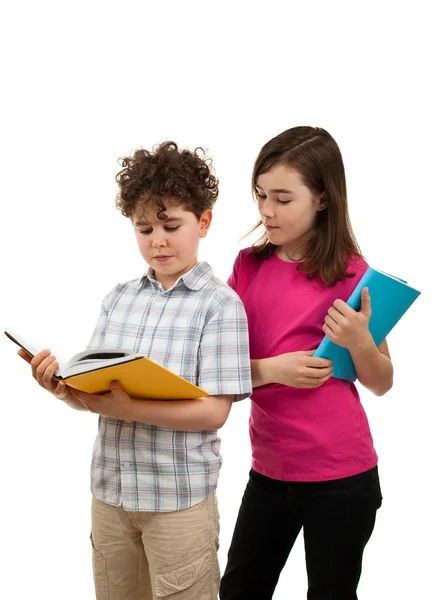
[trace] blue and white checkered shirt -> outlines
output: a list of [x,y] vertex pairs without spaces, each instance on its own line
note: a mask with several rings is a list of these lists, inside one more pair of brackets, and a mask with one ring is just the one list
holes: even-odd
[[[234,395],[234,400],[240,400],[252,394],[247,321],[242,302],[232,289],[214,276],[210,266],[201,261],[166,291],[152,276],[151,270],[142,278],[118,285],[104,298],[99,319],[88,348],[115,348],[143,354],[214,395]],[[94,447],[91,474],[91,491],[98,500],[133,511],[149,511],[164,512],[185,509],[204,500],[216,487],[221,464],[220,441],[216,431],[183,432],[138,422],[131,422],[99,416],[99,431]]]

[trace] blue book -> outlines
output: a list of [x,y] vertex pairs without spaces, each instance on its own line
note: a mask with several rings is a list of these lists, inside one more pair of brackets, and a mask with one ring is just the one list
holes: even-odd
[[[369,266],[346,303],[353,309],[359,311],[361,303],[361,294],[364,287],[368,287],[371,300],[371,308],[372,312],[369,324],[369,330],[377,347],[382,342],[420,294],[418,290],[411,287],[403,280],[370,267]],[[332,360],[333,366],[333,377],[349,381],[356,381],[356,372],[349,351],[342,347],[335,344],[325,336],[314,354],[315,357],[326,358]]]

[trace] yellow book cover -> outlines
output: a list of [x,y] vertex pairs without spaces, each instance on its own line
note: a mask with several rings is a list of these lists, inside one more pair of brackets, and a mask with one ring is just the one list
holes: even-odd
[[[117,380],[126,393],[133,397],[168,400],[179,399],[195,399],[209,395],[208,392],[144,356],[116,349],[103,349],[89,349],[76,354],[65,363],[61,363],[53,378],[64,381],[73,388],[90,393],[103,393],[109,390],[111,381]],[[15,333],[5,331],[6,336],[32,356],[40,352],[37,346]]]

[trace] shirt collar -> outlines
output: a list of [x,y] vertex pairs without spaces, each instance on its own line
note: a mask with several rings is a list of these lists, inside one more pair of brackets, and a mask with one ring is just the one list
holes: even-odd
[[[191,270],[180,276],[170,289],[177,287],[181,283],[191,290],[198,291],[207,283],[211,280],[214,276],[211,266],[205,261],[201,261],[194,266]],[[161,289],[161,284],[155,280],[153,269],[149,268],[147,272],[139,281],[139,285],[143,287],[147,285],[152,285],[154,288]]]

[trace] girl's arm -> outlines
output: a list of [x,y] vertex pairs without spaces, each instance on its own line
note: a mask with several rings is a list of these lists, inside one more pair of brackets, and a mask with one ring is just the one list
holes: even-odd
[[385,339],[377,348],[369,330],[369,324],[371,313],[370,295],[366,286],[361,293],[361,308],[357,313],[342,300],[336,300],[328,311],[323,328],[326,335],[335,343],[348,349],[355,367],[357,377],[361,384],[378,396],[382,396],[391,389],[393,382],[393,368],[387,344]]
[[251,369],[252,387],[254,388],[269,384],[274,383],[273,374],[273,358],[264,358],[266,359],[250,360]]
[[353,349],[349,350],[354,364],[358,379],[362,385],[378,396],[381,396],[390,390],[393,384],[393,368],[386,340],[381,343],[377,349],[372,338],[367,340],[366,344],[360,346]]
[[252,388],[273,383],[277,383],[291,387],[302,388],[314,388],[318,387],[327,381],[332,376],[332,365],[330,360],[321,358],[313,357],[314,350],[309,351],[301,351],[283,354],[273,357],[255,360],[251,360],[251,366]]

